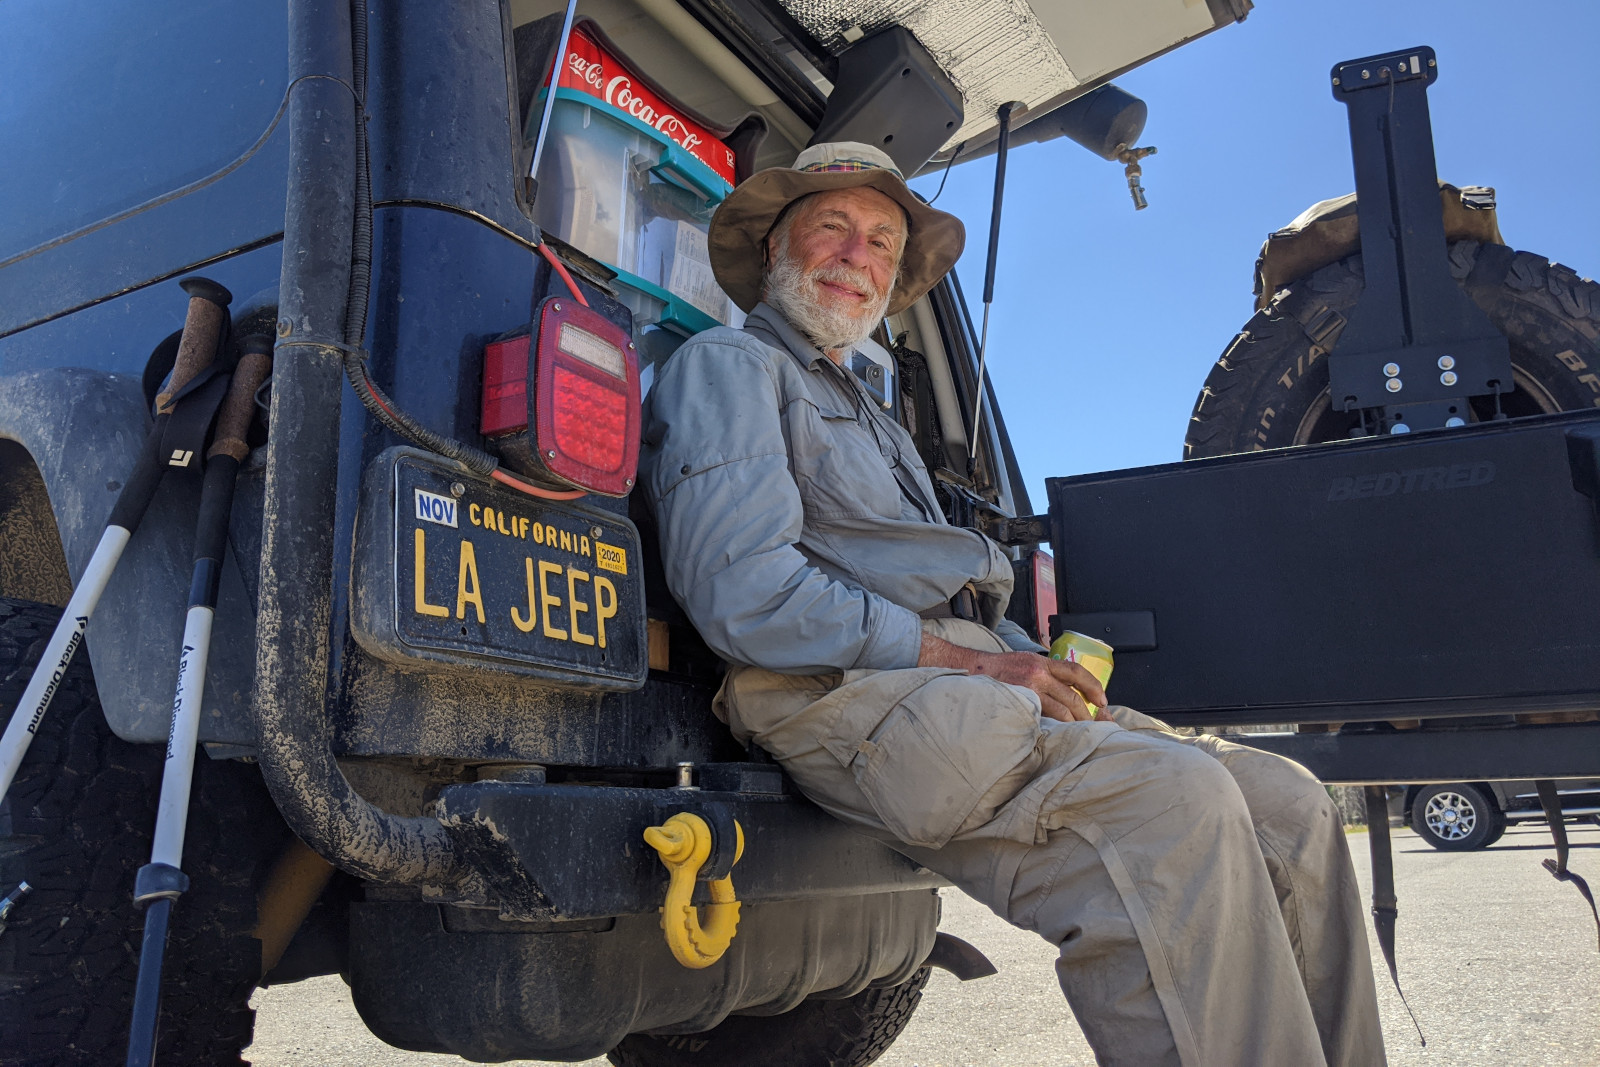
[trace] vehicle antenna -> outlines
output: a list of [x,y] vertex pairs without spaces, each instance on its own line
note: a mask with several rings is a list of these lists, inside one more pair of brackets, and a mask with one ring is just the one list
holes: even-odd
[[1013,111],[1026,106],[1018,102],[1009,102],[1000,106],[997,112],[999,123],[994,190],[983,296],[983,315],[980,336],[977,382],[973,405],[972,431],[969,440],[968,475],[973,477],[984,393],[987,334],[993,297],[1011,118]]
[[577,4],[577,0],[568,0],[561,30],[556,42],[552,58],[550,76],[528,173],[530,188],[530,201],[537,197],[537,178],[543,150],[553,110]]

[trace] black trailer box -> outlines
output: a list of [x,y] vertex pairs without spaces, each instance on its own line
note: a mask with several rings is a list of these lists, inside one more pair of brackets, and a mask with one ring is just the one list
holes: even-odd
[[1600,410],[1495,422],[1455,430],[1332,443],[1047,481],[1060,613],[1051,628],[1085,631],[1117,647],[1111,698],[1180,725],[1350,721],[1600,709]]

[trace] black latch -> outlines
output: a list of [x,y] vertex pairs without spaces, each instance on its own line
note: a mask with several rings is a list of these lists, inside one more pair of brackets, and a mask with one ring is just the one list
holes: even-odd
[[1052,641],[1064,631],[1077,632],[1109,644],[1118,652],[1150,651],[1158,648],[1154,614],[1148,611],[1113,612],[1057,614],[1050,617],[1050,634]]
[[999,517],[992,520],[987,530],[988,535],[999,544],[1009,547],[1017,547],[1037,544],[1049,541],[1048,515],[1036,515],[1017,517]]
[[1589,498],[1594,511],[1596,522],[1597,547],[1600,547],[1600,431],[1589,429],[1569,431],[1565,434],[1572,485],[1576,491]]

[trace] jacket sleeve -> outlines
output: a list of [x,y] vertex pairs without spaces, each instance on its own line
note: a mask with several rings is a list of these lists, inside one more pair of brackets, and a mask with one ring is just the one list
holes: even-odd
[[805,674],[847,669],[889,669],[915,666],[920,652],[920,617],[880,596],[833,579],[810,564],[797,546],[802,530],[802,502],[790,469],[776,379],[765,358],[736,340],[705,339],[689,342],[671,358],[650,394],[642,481],[658,522],[664,573],[670,590],[710,647],[725,659],[782,673]]
[[1049,651],[1046,647],[1030,638],[1020,626],[1008,619],[1003,619],[992,629],[1014,651],[1021,651],[1045,654]]

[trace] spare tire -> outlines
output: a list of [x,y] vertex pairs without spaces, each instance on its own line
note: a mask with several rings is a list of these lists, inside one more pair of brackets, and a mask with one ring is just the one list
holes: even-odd
[[[1342,439],[1349,436],[1355,417],[1331,409],[1327,357],[1365,285],[1359,252],[1285,285],[1230,343],[1209,374],[1195,404],[1185,442],[1186,459]],[[1501,397],[1501,410],[1509,417],[1600,407],[1600,285],[1542,257],[1503,246],[1464,240],[1449,245],[1450,268],[1455,280],[1509,340],[1516,390]],[[1469,421],[1485,421],[1495,415],[1493,397],[1472,400]]]

